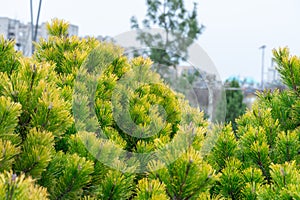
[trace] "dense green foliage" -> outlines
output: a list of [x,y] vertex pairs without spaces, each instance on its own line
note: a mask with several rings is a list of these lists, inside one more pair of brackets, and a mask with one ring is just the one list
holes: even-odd
[[[246,105],[243,102],[243,93],[240,89],[240,86],[237,80],[233,79],[233,80],[225,82],[225,85],[230,88],[230,89],[226,90],[226,111],[225,122],[227,123],[231,122],[234,130],[236,130],[237,126],[236,125],[235,119],[244,114],[246,109]],[[232,88],[237,89],[235,90],[231,90],[231,87]]]
[[[101,43],[92,38],[82,39],[67,36],[68,25],[63,21],[55,20],[48,26],[50,35],[47,40],[41,40],[37,43],[32,58],[26,58],[14,50],[14,42],[0,39],[0,118],[0,199],[174,199],[300,199],[299,151],[300,147],[300,107],[299,88],[300,58],[290,56],[286,48],[274,52],[282,78],[290,90],[260,93],[256,104],[237,120],[237,132],[233,132],[230,126],[216,126],[210,130],[201,112],[189,106],[183,96],[172,91],[156,73],[150,71],[152,60],[139,57],[128,60],[123,54],[122,49],[111,44]],[[206,138],[216,139],[212,149],[203,154],[203,146],[207,145]],[[143,156],[138,159],[131,158],[127,151],[151,156]],[[90,105],[89,95],[94,88],[94,105]],[[92,73],[92,67],[101,72],[99,76]],[[158,151],[156,159],[148,152]],[[94,108],[95,116],[91,116],[89,108]],[[93,133],[96,128],[101,128],[102,132]],[[88,87],[96,82],[96,88]],[[109,140],[104,142],[103,135]],[[133,124],[134,128],[126,129]],[[103,68],[103,62],[108,64]]]

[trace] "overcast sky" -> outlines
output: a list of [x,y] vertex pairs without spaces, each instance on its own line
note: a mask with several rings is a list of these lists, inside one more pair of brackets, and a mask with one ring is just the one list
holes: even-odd
[[[300,0],[197,0],[198,6],[199,21],[207,27],[204,32],[199,38],[198,42],[213,60],[222,79],[224,79],[232,75],[236,75],[253,77],[257,81],[261,81],[261,52],[258,48],[263,45],[267,46],[266,51],[265,66],[269,67],[271,63],[271,49],[286,46],[290,47],[292,53],[300,56]],[[130,30],[130,18],[133,14],[139,19],[143,19],[146,9],[145,0],[43,0],[41,14],[40,22],[47,21],[55,17],[65,19],[71,23],[79,26],[79,33],[81,36],[86,35],[104,35],[114,36]],[[0,0],[0,16],[19,19],[23,22],[30,22],[30,13],[29,0]],[[38,7],[38,0],[33,0],[35,15]],[[186,0],[187,7],[191,7],[192,1]]]

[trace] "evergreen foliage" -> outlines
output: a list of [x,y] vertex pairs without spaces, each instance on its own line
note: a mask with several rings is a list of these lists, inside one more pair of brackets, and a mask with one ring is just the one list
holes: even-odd
[[[273,51],[275,59],[278,64],[278,69],[281,74],[282,78],[289,89],[281,92],[277,91],[265,91],[258,94],[258,101],[253,105],[252,110],[249,110],[237,120],[237,130],[234,138],[232,133],[229,141],[224,144],[225,137],[221,135],[208,158],[213,166],[220,166],[220,160],[227,160],[225,166],[222,170],[220,180],[211,191],[216,194],[221,194],[224,198],[239,199],[299,199],[299,186],[297,178],[299,174],[297,165],[299,165],[299,136],[300,132],[298,120],[299,105],[299,99],[298,90],[299,84],[297,81],[298,77],[294,77],[300,71],[299,57],[289,55],[289,50],[286,48],[282,48]],[[287,177],[293,172],[293,181]],[[224,159],[219,157],[224,154]],[[227,151],[231,152],[229,157]]]
[[[237,120],[237,129],[234,133],[230,125],[225,126],[219,125],[208,131],[208,122],[203,119],[203,113],[189,106],[182,95],[172,91],[156,73],[150,71],[152,63],[150,59],[138,57],[130,60],[123,55],[122,49],[111,44],[101,43],[92,38],[80,40],[77,36],[67,37],[68,23],[55,19],[48,26],[50,37],[46,40],[40,40],[36,45],[36,50],[32,58],[24,58],[20,52],[13,51],[13,41],[0,40],[0,199],[154,199],[300,199],[299,144],[300,135],[299,118],[300,107],[299,88],[300,58],[289,55],[287,47],[273,52],[282,77],[289,90],[281,92],[266,91],[257,95],[260,97],[255,105]],[[215,144],[210,152],[203,153],[202,149],[206,145],[205,140],[211,134],[215,139]],[[89,113],[89,95],[93,88],[95,95],[93,107],[97,116],[92,119]],[[135,159],[129,157],[126,151],[144,154],[155,151],[160,153]],[[101,72],[99,76],[92,74],[91,68],[81,69],[80,65],[91,64]],[[76,79],[98,85],[92,88],[76,83]],[[101,127],[102,132],[98,135],[93,133],[94,129]],[[100,66],[108,61],[112,60],[105,69]],[[105,142],[100,134],[105,135],[109,140]],[[74,89],[82,92],[73,96]],[[103,160],[108,161],[116,166],[107,165]],[[135,129],[125,129],[133,124]],[[81,114],[74,118],[74,113]]]
[[15,52],[14,45],[15,47],[15,41],[11,40],[5,40],[3,36],[1,34],[0,37],[0,47],[1,51],[0,56],[1,57],[0,64],[0,72],[6,72],[9,76],[12,72],[12,71],[17,69],[19,65],[19,58],[23,56],[22,55],[21,52]]
[[30,177],[25,177],[24,173],[19,175],[13,173],[12,171],[6,171],[0,174],[0,195],[1,199],[8,199],[21,200],[25,199],[32,200],[47,200],[48,198],[47,189],[40,186],[36,185],[34,180]]

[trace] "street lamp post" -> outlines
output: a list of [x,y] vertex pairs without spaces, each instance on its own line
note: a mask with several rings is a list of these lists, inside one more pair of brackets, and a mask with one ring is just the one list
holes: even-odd
[[34,37],[34,31],[33,16],[33,4],[32,0],[30,0],[30,9],[31,23],[30,22],[31,26],[31,53],[33,53],[33,49],[34,47],[33,43]]
[[41,9],[42,0],[39,0],[39,4],[37,16],[36,20],[35,29],[34,31],[33,13],[33,0],[30,0],[30,9],[31,25],[31,49],[33,54],[34,50],[34,47],[33,42],[36,42],[37,38],[38,31],[38,27],[40,15]]
[[261,71],[261,87],[263,91],[264,89],[264,56],[266,45],[264,45],[259,48],[260,49],[262,50],[262,56]]

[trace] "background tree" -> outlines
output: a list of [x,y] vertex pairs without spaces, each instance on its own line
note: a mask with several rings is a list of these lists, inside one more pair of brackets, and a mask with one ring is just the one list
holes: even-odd
[[228,79],[225,83],[225,84],[228,88],[226,91],[226,115],[225,119],[226,123],[232,122],[233,130],[236,130],[237,127],[236,122],[235,120],[240,116],[245,113],[246,107],[246,106],[243,102],[243,93],[240,87],[239,82],[235,79],[234,79],[230,81]]
[[187,51],[188,48],[198,37],[202,33],[204,26],[199,24],[197,18],[197,4],[194,2],[193,10],[190,12],[185,8],[183,0],[146,0],[147,10],[146,17],[142,22],[143,28],[147,29],[154,28],[161,28],[165,31],[165,35],[151,33],[140,29],[141,28],[136,17],[131,18],[131,28],[138,30],[138,35],[137,39],[144,45],[151,47],[159,47],[157,48],[151,48],[148,52],[144,52],[154,61],[157,71],[162,75],[168,68],[170,66],[176,67],[180,62],[186,60],[188,56]]

